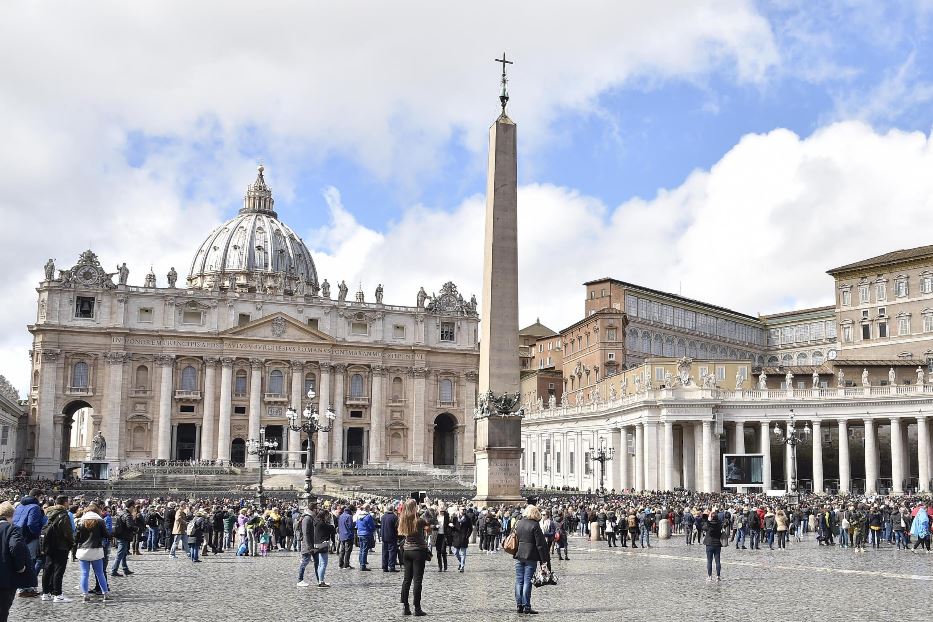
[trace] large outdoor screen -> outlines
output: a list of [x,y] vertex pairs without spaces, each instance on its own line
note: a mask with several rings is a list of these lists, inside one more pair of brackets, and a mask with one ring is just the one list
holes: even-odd
[[763,454],[723,454],[723,483],[724,487],[755,486],[763,486]]

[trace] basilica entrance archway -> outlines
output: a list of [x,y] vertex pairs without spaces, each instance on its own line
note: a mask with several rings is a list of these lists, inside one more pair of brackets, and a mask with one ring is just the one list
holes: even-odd
[[59,462],[69,462],[72,458],[71,454],[74,447],[75,451],[74,460],[82,460],[88,458],[84,455],[84,450],[90,446],[93,435],[93,426],[92,421],[93,409],[88,402],[81,400],[76,400],[67,404],[62,411],[63,418],[61,432],[59,458]]
[[246,458],[246,447],[244,439],[240,438],[234,438],[231,444],[231,462],[235,465],[241,465],[245,464]]
[[179,423],[176,427],[175,450],[175,460],[192,460],[196,458],[197,430],[196,424],[192,423]]
[[433,454],[433,462],[435,466],[455,465],[455,431],[457,424],[456,418],[451,413],[442,413],[435,418],[434,425]]
[[347,429],[346,462],[354,464],[365,464],[364,434],[364,429],[355,427]]

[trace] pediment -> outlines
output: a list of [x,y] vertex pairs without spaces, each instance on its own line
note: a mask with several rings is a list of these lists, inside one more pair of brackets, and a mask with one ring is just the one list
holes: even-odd
[[283,313],[278,312],[249,322],[245,325],[234,327],[222,332],[221,335],[246,339],[257,339],[295,341],[314,341],[331,343],[335,341],[332,337],[297,320]]

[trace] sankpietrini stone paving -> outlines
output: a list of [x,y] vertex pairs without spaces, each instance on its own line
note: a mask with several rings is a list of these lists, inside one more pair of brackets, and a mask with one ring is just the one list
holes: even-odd
[[[538,620],[579,619],[583,616],[617,612],[626,619],[651,620],[713,619],[717,620],[780,619],[789,620],[915,619],[929,612],[933,583],[933,554],[898,551],[891,547],[859,554],[836,547],[817,547],[815,542],[795,543],[786,551],[723,549],[723,582],[710,584],[705,581],[705,548],[685,545],[682,539],[652,542],[652,549],[607,548],[604,542],[593,543],[574,536],[569,542],[570,561],[553,561],[560,584],[534,589],[532,600]],[[337,569],[336,557],[332,555],[326,577],[332,588],[296,588],[297,553],[275,552],[264,558],[237,558],[231,553],[205,557],[198,565],[181,556],[173,560],[164,552],[129,557],[133,576],[110,578],[115,599],[112,603],[81,603],[78,565],[70,562],[63,586],[72,603],[41,602],[38,598],[16,600],[10,620],[88,619],[141,622],[192,620],[282,621],[315,620],[381,620],[401,618],[399,595],[402,573],[382,573],[378,546],[370,561],[373,572]],[[465,573],[456,572],[456,560],[451,556],[448,573],[438,573],[436,563],[429,564],[425,573],[423,607],[433,617],[449,620],[518,620],[513,594],[514,574],[511,557],[501,552],[487,555],[471,545]],[[352,564],[358,566],[355,549]]]

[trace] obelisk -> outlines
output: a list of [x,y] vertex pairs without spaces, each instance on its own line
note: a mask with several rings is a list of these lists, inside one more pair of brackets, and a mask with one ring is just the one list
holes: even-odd
[[489,146],[486,205],[480,351],[479,397],[475,417],[476,438],[475,463],[477,495],[473,501],[482,506],[523,503],[520,493],[521,428],[522,411],[519,404],[520,373],[518,338],[517,174],[516,125],[506,114],[507,94],[506,64],[511,64],[504,55],[498,60],[502,65],[501,113],[489,130]]

